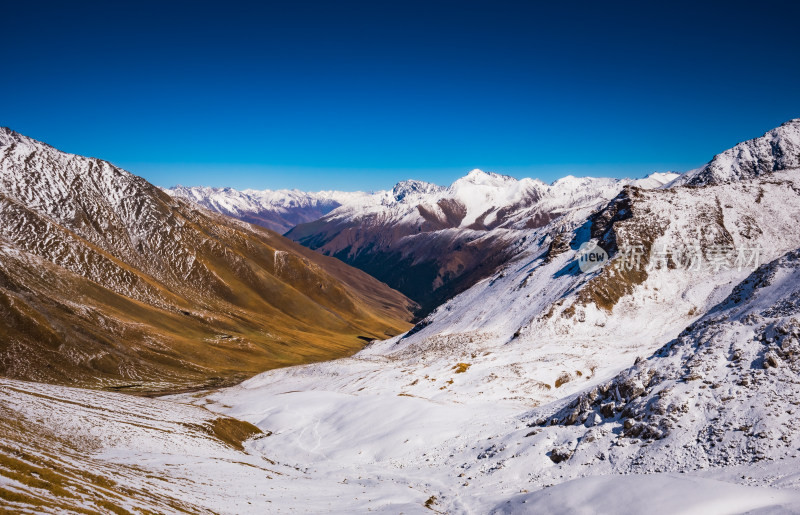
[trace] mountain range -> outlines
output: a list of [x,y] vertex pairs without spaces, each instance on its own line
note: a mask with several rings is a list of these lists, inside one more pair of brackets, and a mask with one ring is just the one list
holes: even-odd
[[12,378],[149,391],[226,384],[268,368],[335,357],[353,352],[369,340],[400,333],[407,327],[413,303],[366,274],[300,246],[274,232],[216,214],[170,196],[148,182],[104,161],[67,154],[7,129],[0,131],[0,373]]
[[317,220],[340,206],[367,202],[371,194],[362,192],[323,191],[317,192],[304,192],[297,190],[255,190],[251,189],[240,191],[230,188],[192,187],[176,186],[164,190],[167,194],[194,202],[210,210],[273,230],[283,234],[297,225]]
[[[3,293],[6,307],[3,323],[31,342],[46,341],[42,321],[54,305],[101,315],[74,330],[113,334],[113,322],[133,309],[125,304],[112,312],[61,278],[75,276],[151,310],[189,319],[198,311],[223,319],[229,332],[260,323],[266,301],[250,311],[230,298],[214,275],[235,291],[262,291],[256,278],[283,277],[276,251],[298,256],[292,279],[316,272],[303,295],[342,319],[325,333],[343,342],[338,359],[270,369],[231,387],[147,399],[115,392],[71,388],[28,354],[11,355],[42,375],[0,380],[0,497],[14,510],[207,512],[412,513],[736,512],[780,513],[800,511],[797,372],[800,328],[800,118],[714,156],[707,165],[681,175],[656,175],[640,181],[566,178],[551,184],[475,171],[448,187],[408,180],[389,192],[355,195],[315,221],[298,225],[288,233],[311,250],[269,231],[212,212],[99,161],[70,156],[7,131],[2,164],[3,190]],[[414,306],[408,298],[323,252],[362,263],[398,254],[409,261],[393,265],[413,275],[421,262],[437,269],[420,281],[419,292],[452,289],[431,296],[413,327],[406,323]],[[244,259],[216,261],[207,274],[175,276],[188,251],[207,261],[207,239]],[[460,252],[475,242],[504,255],[480,272]],[[296,314],[296,330],[309,334],[328,316],[318,310]],[[582,256],[599,245],[607,257],[595,267],[581,268]],[[161,334],[158,321],[142,315],[136,325],[142,333]],[[221,354],[221,344],[189,338],[187,343]],[[438,269],[446,264],[461,260],[464,270],[449,277]],[[41,171],[72,168],[81,172],[56,180]],[[262,255],[266,272],[241,275]],[[296,340],[286,349],[325,348]],[[270,309],[281,309],[295,297],[278,297]],[[78,352],[60,342],[62,361]],[[114,269],[94,253],[121,263]],[[357,307],[343,311],[344,297]]]
[[[309,213],[307,206],[317,205],[320,198],[337,198],[341,204],[316,220],[297,224],[285,235],[305,246],[341,260],[368,273],[415,300],[422,307],[418,313],[423,316],[445,301],[493,273],[517,253],[530,230],[544,226],[574,209],[598,207],[612,198],[627,184],[649,189],[660,187],[678,177],[675,173],[656,173],[640,180],[625,180],[566,177],[549,185],[534,179],[518,180],[508,176],[474,170],[448,187],[412,180],[399,183],[390,191],[345,194],[326,192],[301,194],[297,192],[214,190],[206,188],[171,188],[168,192],[246,221],[292,216],[296,219]],[[271,199],[267,202],[241,201],[244,199]]]

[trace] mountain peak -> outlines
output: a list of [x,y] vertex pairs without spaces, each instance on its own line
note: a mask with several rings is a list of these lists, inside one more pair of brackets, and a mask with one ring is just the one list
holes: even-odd
[[671,172],[654,172],[645,176],[645,177],[633,180],[630,184],[637,187],[645,189],[653,189],[662,188],[670,184],[681,177],[681,173]]
[[416,180],[405,180],[397,183],[392,190],[392,194],[396,201],[400,201],[412,194],[424,194],[435,193],[442,190],[442,187],[432,183]]
[[66,155],[74,155],[67,152],[61,151],[44,142],[25,135],[8,127],[0,126],[0,146],[6,146],[12,143],[23,143],[29,145],[33,145],[54,150]]
[[25,141],[34,141],[19,133],[7,127],[0,127],[0,146],[7,146],[13,143],[17,143]]
[[800,117],[788,121],[758,137],[741,143],[713,157],[709,163],[698,169],[687,173],[675,181],[673,185],[701,186],[750,179],[770,172],[800,168]]
[[514,182],[519,182],[515,178],[508,176],[499,174],[492,172],[488,172],[478,169],[474,169],[465,176],[455,181],[453,185],[466,183],[471,184],[485,186],[499,186]]

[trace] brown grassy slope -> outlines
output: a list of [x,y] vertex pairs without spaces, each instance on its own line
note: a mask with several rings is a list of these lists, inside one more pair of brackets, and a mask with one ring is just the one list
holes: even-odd
[[143,463],[121,464],[97,457],[98,452],[108,449],[131,448],[133,442],[148,442],[144,447],[175,450],[181,446],[191,446],[195,453],[203,453],[208,460],[232,461],[260,476],[266,483],[282,473],[265,460],[249,460],[246,454],[239,452],[248,438],[269,436],[248,423],[216,415],[200,408],[106,392],[72,391],[34,383],[2,380],[0,384],[0,513],[61,513],[104,514],[209,513],[209,508],[196,504],[185,495],[179,496],[171,485],[192,483],[162,468],[149,468]]
[[102,161],[70,155],[17,135],[10,145],[0,146],[0,374],[10,377],[67,384],[124,388],[128,391],[156,392],[228,384],[270,368],[340,357],[357,351],[367,338],[384,338],[410,328],[412,301],[362,272],[307,250],[271,231],[239,222],[173,199],[149,183]]

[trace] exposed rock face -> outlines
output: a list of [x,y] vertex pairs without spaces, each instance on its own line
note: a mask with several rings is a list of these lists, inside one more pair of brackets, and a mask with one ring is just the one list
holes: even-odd
[[272,232],[215,214],[170,196],[144,180],[103,161],[64,153],[6,129],[0,129],[0,346],[0,373],[9,377],[80,384],[127,386],[148,390],[226,383],[271,367],[341,356],[359,349],[364,338],[381,338],[408,329],[410,301],[362,272],[304,248]]

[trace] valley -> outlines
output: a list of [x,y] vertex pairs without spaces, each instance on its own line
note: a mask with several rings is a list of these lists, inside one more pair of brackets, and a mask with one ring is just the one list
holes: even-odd
[[[245,221],[271,220],[273,207],[287,221],[289,206],[307,206],[314,194],[286,193],[260,204],[258,216],[242,207],[232,217],[214,212],[242,191],[163,191],[107,163],[65,154],[15,133],[3,131],[1,256],[3,375],[0,386],[0,499],[17,512],[312,513],[500,513],[737,512],[780,513],[800,511],[798,358],[800,326],[800,118],[716,155],[703,167],[681,174],[656,174],[639,180],[565,178],[550,184],[474,170],[447,188],[411,180],[390,191],[343,196],[287,232],[287,238]],[[577,265],[586,243],[600,244],[610,259],[585,273]],[[170,393],[153,399],[107,390],[134,381],[144,384],[139,393]]]
[[300,223],[285,233],[287,237],[323,254],[335,257],[366,272],[408,296],[420,305],[419,315],[424,316],[441,304],[494,272],[520,252],[530,232],[574,211],[597,209],[616,195],[627,185],[643,188],[657,188],[679,176],[673,173],[655,173],[643,179],[625,180],[566,177],[549,185],[533,179],[517,180],[511,177],[474,170],[448,187],[412,180],[400,182],[390,191],[345,194],[334,192],[304,193],[293,192],[287,197],[294,207],[286,207],[286,201],[262,202],[258,204],[241,202],[243,194],[255,198],[274,198],[278,192],[246,192],[175,188],[167,190],[170,194],[198,202],[202,205],[245,221],[302,210],[321,196],[338,195],[342,204],[317,220]]

